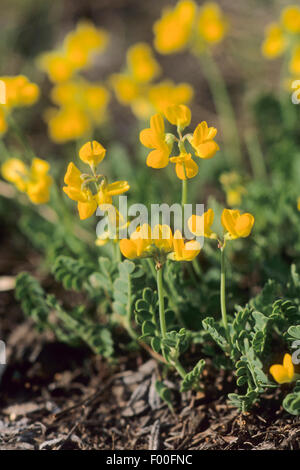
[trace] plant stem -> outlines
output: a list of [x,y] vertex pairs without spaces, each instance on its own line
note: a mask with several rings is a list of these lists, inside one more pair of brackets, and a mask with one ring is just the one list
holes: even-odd
[[242,158],[239,134],[235,115],[229,94],[223,77],[219,69],[210,52],[207,50],[206,54],[202,54],[201,58],[202,66],[202,71],[205,76],[211,90],[215,107],[220,118],[223,135],[225,151],[232,164],[241,164]]
[[223,325],[225,329],[226,336],[229,346],[230,350],[231,348],[231,343],[229,331],[228,326],[227,314],[226,309],[226,287],[225,283],[226,279],[225,270],[225,260],[224,247],[225,246],[221,247],[221,270],[220,291],[220,298],[221,310]]
[[187,204],[187,179],[183,179],[185,180],[182,180],[182,197],[181,202],[183,212],[184,210],[184,205]]
[[267,173],[264,157],[261,149],[259,140],[257,134],[255,130],[250,130],[245,133],[245,140],[247,147],[251,165],[254,177],[258,180],[261,179],[266,179]]
[[166,327],[165,314],[164,307],[163,286],[163,279],[162,275],[163,273],[163,269],[161,266],[161,268],[157,270],[157,287],[158,291],[159,307],[159,313],[160,323],[162,338],[165,339],[167,331]]
[[184,379],[186,375],[186,371],[185,370],[179,361],[180,360],[175,360],[173,363],[174,366],[179,374],[182,378],[183,379]]
[[198,277],[202,276],[201,275],[201,269],[199,265],[197,257],[193,259],[192,262],[193,267]]

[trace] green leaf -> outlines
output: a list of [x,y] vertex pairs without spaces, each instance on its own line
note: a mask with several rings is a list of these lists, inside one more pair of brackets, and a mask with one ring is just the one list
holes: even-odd
[[199,388],[199,382],[200,376],[205,366],[205,362],[202,358],[196,365],[191,372],[187,373],[181,384],[180,391],[183,392],[193,389],[195,387]]

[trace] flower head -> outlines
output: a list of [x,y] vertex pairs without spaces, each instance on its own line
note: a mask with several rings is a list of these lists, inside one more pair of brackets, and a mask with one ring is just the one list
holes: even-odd
[[167,166],[169,162],[169,156],[171,152],[170,146],[166,143],[165,138],[165,129],[164,122],[163,118],[161,114],[156,114],[150,118],[150,128],[141,131],[140,136],[140,140],[143,145],[148,148],[153,150],[148,154],[147,161],[148,166],[156,169],[163,168]]
[[85,163],[89,164],[91,166],[97,166],[104,158],[106,153],[106,149],[98,142],[94,140],[95,141],[90,141],[86,143],[80,148],[79,152],[79,156],[81,160]]
[[204,121],[197,126],[190,141],[191,144],[195,150],[197,156],[204,159],[208,159],[212,158],[219,149],[218,144],[214,141],[214,137],[215,137],[217,133],[217,129],[213,127],[208,127],[207,123]]
[[165,109],[164,113],[167,119],[171,124],[175,125],[182,130],[190,124],[191,120],[191,113],[190,109],[186,106],[181,104],[176,104],[169,106]]
[[279,24],[275,23],[271,23],[266,29],[265,35],[265,39],[262,45],[262,52],[265,57],[269,59],[273,59],[278,57],[284,52],[286,45],[286,40],[283,33],[282,29]]
[[20,160],[16,158],[13,158],[8,160],[3,164],[1,169],[3,177],[14,184],[19,190],[26,193],[33,204],[43,204],[49,201],[50,195],[50,188],[52,184],[52,179],[48,174],[50,167],[47,161],[38,158],[34,158],[30,167],[26,165]]
[[293,33],[295,34],[300,33],[300,7],[297,5],[291,5],[285,8],[284,8],[281,14],[281,21],[283,26],[288,32]]
[[216,3],[212,2],[206,2],[200,10],[198,21],[197,25],[199,34],[206,42],[211,44],[220,42],[224,37],[228,28],[227,20],[225,18],[220,8]]
[[160,73],[160,68],[154,57],[151,49],[148,44],[144,43],[138,43],[128,49],[127,54],[127,61],[130,73],[130,74],[135,81],[139,83],[147,83],[158,76]]
[[192,98],[194,93],[193,88],[189,84],[185,83],[175,84],[170,80],[165,80],[150,87],[148,93],[149,102],[156,111],[164,113],[167,107],[177,104],[185,104],[190,102]]
[[167,257],[175,261],[192,261],[200,252],[201,248],[200,244],[195,240],[185,242],[180,231],[176,229],[173,239],[173,252]]
[[211,238],[213,239],[217,238],[216,234],[210,229],[213,223],[214,217],[214,213],[212,209],[209,209],[200,216],[196,215],[192,215],[188,220],[188,227],[191,233],[197,236],[203,236],[207,238]]
[[190,179],[196,176],[198,172],[198,166],[194,161],[190,153],[180,153],[180,155],[179,156],[175,156],[170,158],[170,162],[174,163],[176,164],[175,169],[177,177],[182,180]]
[[224,209],[222,213],[221,220],[222,225],[226,232],[224,237],[231,240],[239,238],[244,238],[249,236],[251,232],[254,222],[254,218],[252,214],[248,213],[240,214],[239,210]]
[[188,43],[192,32],[192,29],[196,11],[196,4],[190,0],[182,0],[177,3],[174,9],[168,8],[164,10],[162,16],[154,25],[154,33],[155,37],[154,41],[155,47],[161,54],[170,54],[184,49]]
[[289,383],[295,380],[296,380],[294,366],[292,362],[292,358],[290,354],[285,354],[282,365],[280,364],[276,364],[271,366],[270,368],[270,372],[274,379],[274,380],[280,384],[287,383]]
[[78,210],[81,221],[89,217],[96,211],[97,207],[97,202],[92,192],[89,188],[85,187],[81,178],[81,173],[79,169],[71,162],[68,166],[67,171],[65,175],[64,181],[66,185],[63,188],[63,190],[69,197],[71,199],[78,202]]
[[300,74],[300,44],[293,49],[292,54],[291,60],[289,65],[290,71],[292,74],[296,76]]

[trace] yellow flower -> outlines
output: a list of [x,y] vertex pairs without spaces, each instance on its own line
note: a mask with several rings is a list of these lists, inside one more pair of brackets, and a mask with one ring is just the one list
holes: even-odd
[[118,195],[122,194],[126,192],[130,189],[130,187],[127,181],[117,181],[113,183],[107,184],[105,180],[103,180],[100,186],[100,188],[96,196],[95,197],[98,203],[98,205],[105,204],[111,204],[112,202],[112,196]]
[[205,4],[200,9],[199,16],[197,25],[198,27],[198,32],[205,41],[209,43],[216,43],[221,41],[224,37],[228,28],[227,22],[221,10],[217,4],[213,2],[209,2]]
[[28,169],[24,162],[16,158],[11,158],[2,164],[1,170],[3,178],[12,183],[21,191],[24,192],[26,189],[26,181],[28,177]]
[[131,234],[130,239],[120,239],[120,250],[123,255],[124,256],[129,259],[133,259],[142,257],[147,256],[152,243],[151,229],[148,224],[144,224],[140,227],[138,227],[136,231]]
[[158,76],[160,72],[160,68],[153,55],[151,48],[145,43],[138,43],[128,49],[127,54],[127,61],[130,73],[130,74],[135,81],[141,83],[145,83],[149,82],[153,79]]
[[297,5],[292,5],[283,9],[281,16],[281,20],[284,28],[288,31],[292,33],[300,33],[300,7]]
[[216,234],[210,229],[213,223],[214,217],[214,213],[212,209],[208,209],[208,211],[204,212],[201,216],[193,215],[188,219],[188,227],[191,233],[197,236],[203,236],[207,238],[216,239]]
[[292,53],[292,56],[289,67],[292,74],[297,75],[299,75],[300,73],[300,43],[299,45],[295,47]]
[[167,257],[175,261],[191,261],[199,254],[201,247],[199,243],[195,240],[184,242],[181,232],[178,230],[176,230],[173,239],[173,252]]
[[248,237],[252,229],[254,222],[254,218],[252,214],[248,213],[240,214],[239,210],[224,209],[222,213],[221,220],[222,225],[226,231],[225,238],[233,240],[241,237],[243,238]]
[[69,33],[64,40],[64,48],[66,52],[66,56],[71,63],[78,69],[86,67],[90,64],[91,54],[95,52],[99,52],[104,50],[108,41],[108,35],[104,30],[95,28],[93,24],[89,22],[80,22],[77,26],[76,30]]
[[185,47],[189,41],[191,34],[196,11],[196,6],[194,2],[190,0],[180,0],[177,4],[174,9],[170,8],[165,9],[162,14],[162,17],[155,23],[153,28],[155,37],[154,42],[155,47],[161,54],[168,54],[177,52],[185,48]]
[[97,166],[104,158],[106,153],[106,149],[98,142],[94,140],[95,141],[90,141],[85,144],[80,148],[79,152],[79,156],[82,161],[92,166]]
[[137,84],[133,79],[133,78],[125,74],[114,74],[110,77],[110,81],[119,102],[125,105],[131,104],[135,100],[139,97],[139,88]]
[[47,162],[38,158],[33,158],[31,166],[29,169],[20,159],[13,158],[6,161],[2,166],[2,174],[5,179],[13,183],[21,192],[26,192],[32,203],[41,204],[48,202],[50,195],[50,187],[52,183],[52,179],[48,174],[50,166]]
[[283,361],[283,365],[279,364],[272,365],[269,370],[275,381],[279,383],[279,384],[288,383],[292,382],[292,381],[296,380],[294,366],[292,362],[292,358],[290,354],[285,354]]
[[217,129],[213,127],[208,128],[207,122],[203,121],[197,126],[190,141],[191,144],[195,150],[195,154],[199,157],[204,159],[208,159],[212,158],[219,149],[218,144],[213,140],[217,133]]
[[171,229],[168,225],[164,224],[161,225],[159,224],[155,226],[154,227],[152,231],[152,242],[157,248],[165,253],[168,253],[172,251],[173,245],[173,237]]
[[72,76],[75,70],[74,64],[67,58],[64,52],[56,51],[51,52],[43,53],[38,59],[37,63],[40,69],[48,74],[49,79],[53,82],[61,82],[69,80]]
[[190,109],[186,106],[181,104],[176,104],[169,106],[166,108],[164,113],[167,119],[171,124],[175,125],[181,129],[182,130],[190,124],[191,120],[191,113]]
[[52,110],[45,116],[48,123],[48,129],[50,137],[54,142],[61,143],[71,140],[75,140],[88,134],[91,130],[91,122],[88,114],[78,107],[76,106],[69,106],[56,110]]
[[73,200],[78,202],[78,209],[79,215],[81,220],[85,219],[91,216],[96,211],[97,207],[97,202],[95,197],[89,188],[83,186],[83,181],[81,178],[81,173],[79,169],[71,162],[68,166],[67,171],[65,175],[64,181],[67,186],[63,187],[63,191],[67,194],[69,198]]
[[297,202],[297,208],[299,212],[300,210],[300,197],[298,197]]
[[164,112],[167,107],[176,104],[185,104],[190,102],[193,96],[193,88],[189,84],[183,83],[176,85],[170,80],[166,80],[152,86],[149,90],[149,100],[152,105],[157,112]]
[[40,95],[40,91],[38,86],[36,84],[29,81],[28,78],[22,75],[16,76],[6,76],[0,77],[0,79],[5,85],[5,97],[6,99],[5,108],[11,108],[25,106],[30,106],[34,104],[38,99]]
[[278,57],[284,52],[286,45],[286,41],[282,30],[280,26],[276,23],[271,23],[266,29],[265,35],[265,39],[262,45],[262,52],[265,57],[269,59],[273,59]]
[[175,157],[171,157],[170,160],[171,162],[176,164],[175,170],[178,178],[182,180],[190,179],[196,176],[198,172],[198,166],[194,161],[192,158],[191,154],[184,153],[180,153],[180,155]]
[[140,134],[140,140],[142,144],[146,147],[150,149],[155,149],[148,154],[146,163],[150,167],[158,169],[163,168],[167,166],[169,162],[169,156],[171,152],[171,148],[165,141],[165,128],[163,118],[161,114],[156,114],[151,117],[150,122],[150,128],[142,130]]

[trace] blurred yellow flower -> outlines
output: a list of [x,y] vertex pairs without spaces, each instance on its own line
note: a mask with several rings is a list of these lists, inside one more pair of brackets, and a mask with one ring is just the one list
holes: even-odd
[[7,124],[4,110],[1,105],[0,108],[0,135],[4,134],[7,130],[8,127]]
[[175,169],[177,177],[182,180],[190,179],[194,177],[198,174],[198,166],[194,161],[190,153],[180,153],[180,155],[179,156],[171,157],[169,161],[176,164]]
[[83,137],[91,132],[91,124],[88,114],[81,109],[75,106],[69,106],[58,109],[52,109],[44,116],[48,124],[48,130],[50,138],[57,143],[63,143],[69,140],[74,140]]
[[228,28],[228,24],[226,19],[223,14],[220,8],[216,3],[212,2],[207,2],[200,8],[198,20],[197,25],[197,30],[199,34],[206,42],[211,44],[219,42],[223,39],[226,33]]
[[173,252],[167,257],[175,261],[192,261],[200,253],[201,247],[199,243],[195,240],[185,242],[180,231],[176,230],[174,234],[173,241]]
[[299,45],[296,46],[292,52],[292,55],[291,60],[289,65],[290,71],[293,75],[298,76],[299,76],[300,72],[300,42]]
[[177,104],[186,104],[190,102],[193,97],[194,92],[192,87],[186,83],[175,84],[170,80],[165,80],[161,82],[150,87],[149,92],[149,100],[154,109],[158,112],[165,112],[166,108],[169,106]]
[[38,158],[34,158],[30,168],[17,158],[11,158],[2,165],[1,170],[3,177],[8,181],[12,183],[21,191],[26,193],[31,201],[36,204],[42,204],[48,202],[50,197],[50,188],[52,183],[52,179],[48,174],[50,166],[46,161]]
[[70,32],[64,40],[62,45],[59,49],[41,54],[37,59],[37,63],[41,70],[47,73],[49,78],[53,82],[61,82],[70,80],[77,71],[87,68],[90,64],[92,55],[97,52],[102,52],[106,47],[108,40],[108,34],[102,29],[97,29],[91,22],[79,22],[75,30]]
[[182,130],[190,124],[191,120],[191,113],[190,109],[186,106],[181,104],[176,104],[169,106],[165,109],[164,113],[167,119],[171,124],[175,125]]
[[300,197],[298,197],[297,202],[297,208],[300,212]]
[[153,28],[155,37],[154,42],[155,47],[161,54],[169,54],[183,50],[187,45],[191,36],[196,12],[196,4],[190,0],[180,0],[174,8],[168,8],[164,10],[160,19],[155,23]]
[[294,366],[292,362],[292,358],[290,354],[284,354],[283,364],[276,364],[271,366],[269,370],[275,381],[280,384],[287,383],[289,383],[295,380],[296,380],[295,371]]
[[236,239],[241,237],[244,238],[249,236],[251,232],[254,222],[254,218],[252,214],[248,213],[240,214],[239,210],[224,209],[221,216],[221,221],[222,225],[226,232],[225,234],[225,238],[231,240]]
[[160,67],[154,58],[153,53],[149,45],[145,43],[137,43],[128,49],[127,54],[127,62],[130,74],[135,81],[139,83],[147,83],[157,77],[160,73]]
[[38,86],[28,80],[28,78],[22,75],[16,76],[4,76],[0,77],[0,79],[5,85],[5,94],[6,102],[3,106],[7,108],[12,108],[16,107],[29,106],[33,105],[38,99],[40,95],[40,91]]
[[223,173],[220,177],[220,181],[226,194],[226,200],[228,205],[232,207],[241,205],[242,198],[247,192],[246,188],[242,184],[242,179],[240,175],[234,171],[230,172]]
[[158,169],[163,168],[167,166],[169,162],[169,156],[171,152],[171,146],[168,145],[165,140],[165,127],[163,118],[161,114],[156,114],[150,118],[150,128],[142,130],[140,134],[140,140],[143,145],[148,148],[153,150],[148,154],[146,163],[150,167]]
[[94,140],[95,141],[90,141],[86,143],[80,148],[79,153],[79,157],[83,162],[88,164],[91,166],[97,166],[104,158],[106,153],[106,149],[98,142]]
[[110,78],[110,82],[119,101],[121,103],[124,105],[128,105],[138,98],[140,91],[138,84],[134,80],[133,78],[125,74],[113,74]]
[[269,59],[273,59],[279,57],[284,51],[286,47],[286,40],[284,36],[283,32],[279,24],[275,23],[271,23],[266,29],[265,34],[265,39],[262,45],[262,52],[265,57]]
[[204,212],[201,216],[193,215],[188,219],[188,227],[191,233],[197,236],[203,236],[207,238],[216,239],[216,234],[210,229],[213,223],[214,217],[214,213],[212,209],[208,209],[208,211]]
[[195,151],[196,156],[204,159],[208,159],[212,158],[219,149],[218,144],[213,140],[217,133],[217,129],[213,127],[208,127],[207,123],[204,121],[197,126],[193,134],[193,136],[190,140],[190,142]]
[[292,33],[296,33],[294,34],[300,33],[300,9],[299,5],[291,5],[285,8],[284,8],[281,14],[281,19],[283,27],[289,32]]

